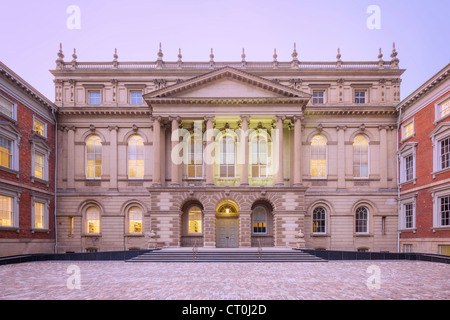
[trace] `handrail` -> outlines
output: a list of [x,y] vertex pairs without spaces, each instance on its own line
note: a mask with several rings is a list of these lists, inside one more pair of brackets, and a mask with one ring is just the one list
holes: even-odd
[[261,263],[262,257],[262,250],[261,241],[258,237],[257,241],[258,239],[258,254],[259,260]]
[[193,250],[192,248],[193,254],[193,261],[195,262],[197,258],[198,250],[197,240],[195,240],[194,243]]

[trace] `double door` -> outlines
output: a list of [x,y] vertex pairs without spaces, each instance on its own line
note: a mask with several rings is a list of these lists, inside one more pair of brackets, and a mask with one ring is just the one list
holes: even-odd
[[236,218],[216,218],[216,248],[237,248],[239,245],[239,220],[236,216]]

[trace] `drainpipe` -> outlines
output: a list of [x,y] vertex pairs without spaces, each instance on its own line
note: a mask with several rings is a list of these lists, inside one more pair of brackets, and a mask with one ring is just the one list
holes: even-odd
[[401,215],[399,208],[398,202],[400,198],[400,172],[401,168],[399,168],[399,154],[398,156],[399,146],[400,127],[402,112],[402,108],[400,108],[398,117],[397,122],[397,130],[396,143],[397,159],[396,163],[397,173],[397,194],[398,192],[397,201],[397,212],[398,220],[397,229],[398,227],[397,234],[397,251],[399,254],[400,250],[400,232],[399,227],[400,223]]
[[56,109],[52,109],[52,115],[54,119],[55,123],[54,127],[55,135],[55,150],[54,155],[55,159],[54,164],[54,228],[55,238],[54,253],[57,254],[57,228],[56,209],[57,199],[56,195],[57,185],[57,171],[58,155],[57,157],[58,151],[58,125],[56,115]]

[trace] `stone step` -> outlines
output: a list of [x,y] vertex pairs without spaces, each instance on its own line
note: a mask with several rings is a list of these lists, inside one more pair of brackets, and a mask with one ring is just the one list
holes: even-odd
[[288,251],[264,251],[260,254],[256,251],[244,251],[240,250],[232,251],[216,251],[212,250],[204,251],[200,251],[194,256],[194,252],[187,250],[182,250],[178,251],[170,250],[159,250],[143,254],[126,261],[129,262],[326,262],[326,260],[319,258],[315,256],[298,250]]

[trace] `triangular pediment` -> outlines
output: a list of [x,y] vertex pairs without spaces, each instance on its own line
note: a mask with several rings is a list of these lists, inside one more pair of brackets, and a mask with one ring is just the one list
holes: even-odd
[[258,76],[229,67],[226,67],[189,79],[177,84],[148,93],[143,97],[150,102],[161,102],[165,100],[210,100],[214,99],[224,101],[238,100],[257,101],[295,100],[302,102],[310,99],[310,94],[291,88]]

